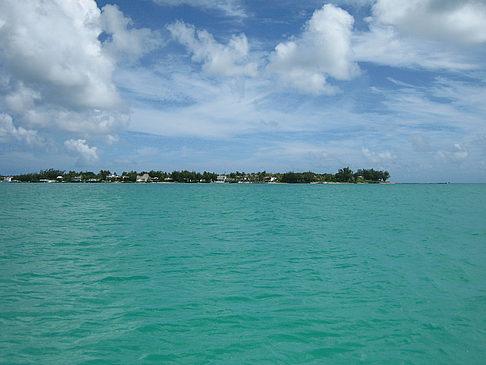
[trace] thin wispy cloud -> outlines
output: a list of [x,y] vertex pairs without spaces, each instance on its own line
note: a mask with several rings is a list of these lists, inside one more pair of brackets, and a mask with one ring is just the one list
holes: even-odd
[[184,5],[207,10],[214,10],[222,13],[225,15],[233,17],[246,17],[246,13],[244,8],[239,0],[152,0],[157,4],[163,6],[170,6],[175,7]]

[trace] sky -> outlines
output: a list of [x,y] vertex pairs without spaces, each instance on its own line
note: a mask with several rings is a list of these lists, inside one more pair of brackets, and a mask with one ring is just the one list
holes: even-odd
[[389,170],[393,182],[486,182],[486,0],[299,0],[1,0],[0,5],[0,175],[16,174],[50,168],[89,171],[172,170],[210,171],[218,173],[267,171],[272,172],[307,171],[335,173],[341,167]]

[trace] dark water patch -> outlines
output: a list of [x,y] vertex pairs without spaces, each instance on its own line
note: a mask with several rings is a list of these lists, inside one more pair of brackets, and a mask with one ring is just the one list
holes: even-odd
[[132,280],[139,281],[148,280],[151,278],[147,276],[138,275],[140,276],[134,275],[136,276],[108,276],[100,280],[100,282],[117,282],[134,281]]

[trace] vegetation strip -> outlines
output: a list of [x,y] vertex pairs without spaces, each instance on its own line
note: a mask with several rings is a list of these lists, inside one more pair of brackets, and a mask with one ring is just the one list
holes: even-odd
[[53,169],[43,170],[37,173],[22,174],[14,176],[3,177],[3,181],[22,182],[44,182],[113,183],[117,182],[130,183],[155,183],[159,182],[196,183],[209,183],[213,182],[228,183],[375,183],[386,182],[390,176],[389,172],[370,169],[360,169],[355,172],[348,167],[339,170],[336,174],[325,173],[303,172],[269,173],[265,171],[256,173],[234,172],[227,174],[218,174],[204,171],[203,173],[185,170],[181,171],[166,172],[153,170],[148,172],[143,171],[139,173],[135,171],[123,172],[120,176],[107,170],[100,170],[97,174],[89,171],[81,172],[57,170]]

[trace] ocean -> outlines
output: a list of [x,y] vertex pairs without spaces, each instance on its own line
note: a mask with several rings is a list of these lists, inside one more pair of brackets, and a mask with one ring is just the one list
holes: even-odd
[[351,363],[436,364],[480,364],[486,362],[486,184],[411,185],[159,184],[26,184],[0,183],[0,364],[167,364],[347,364]]

